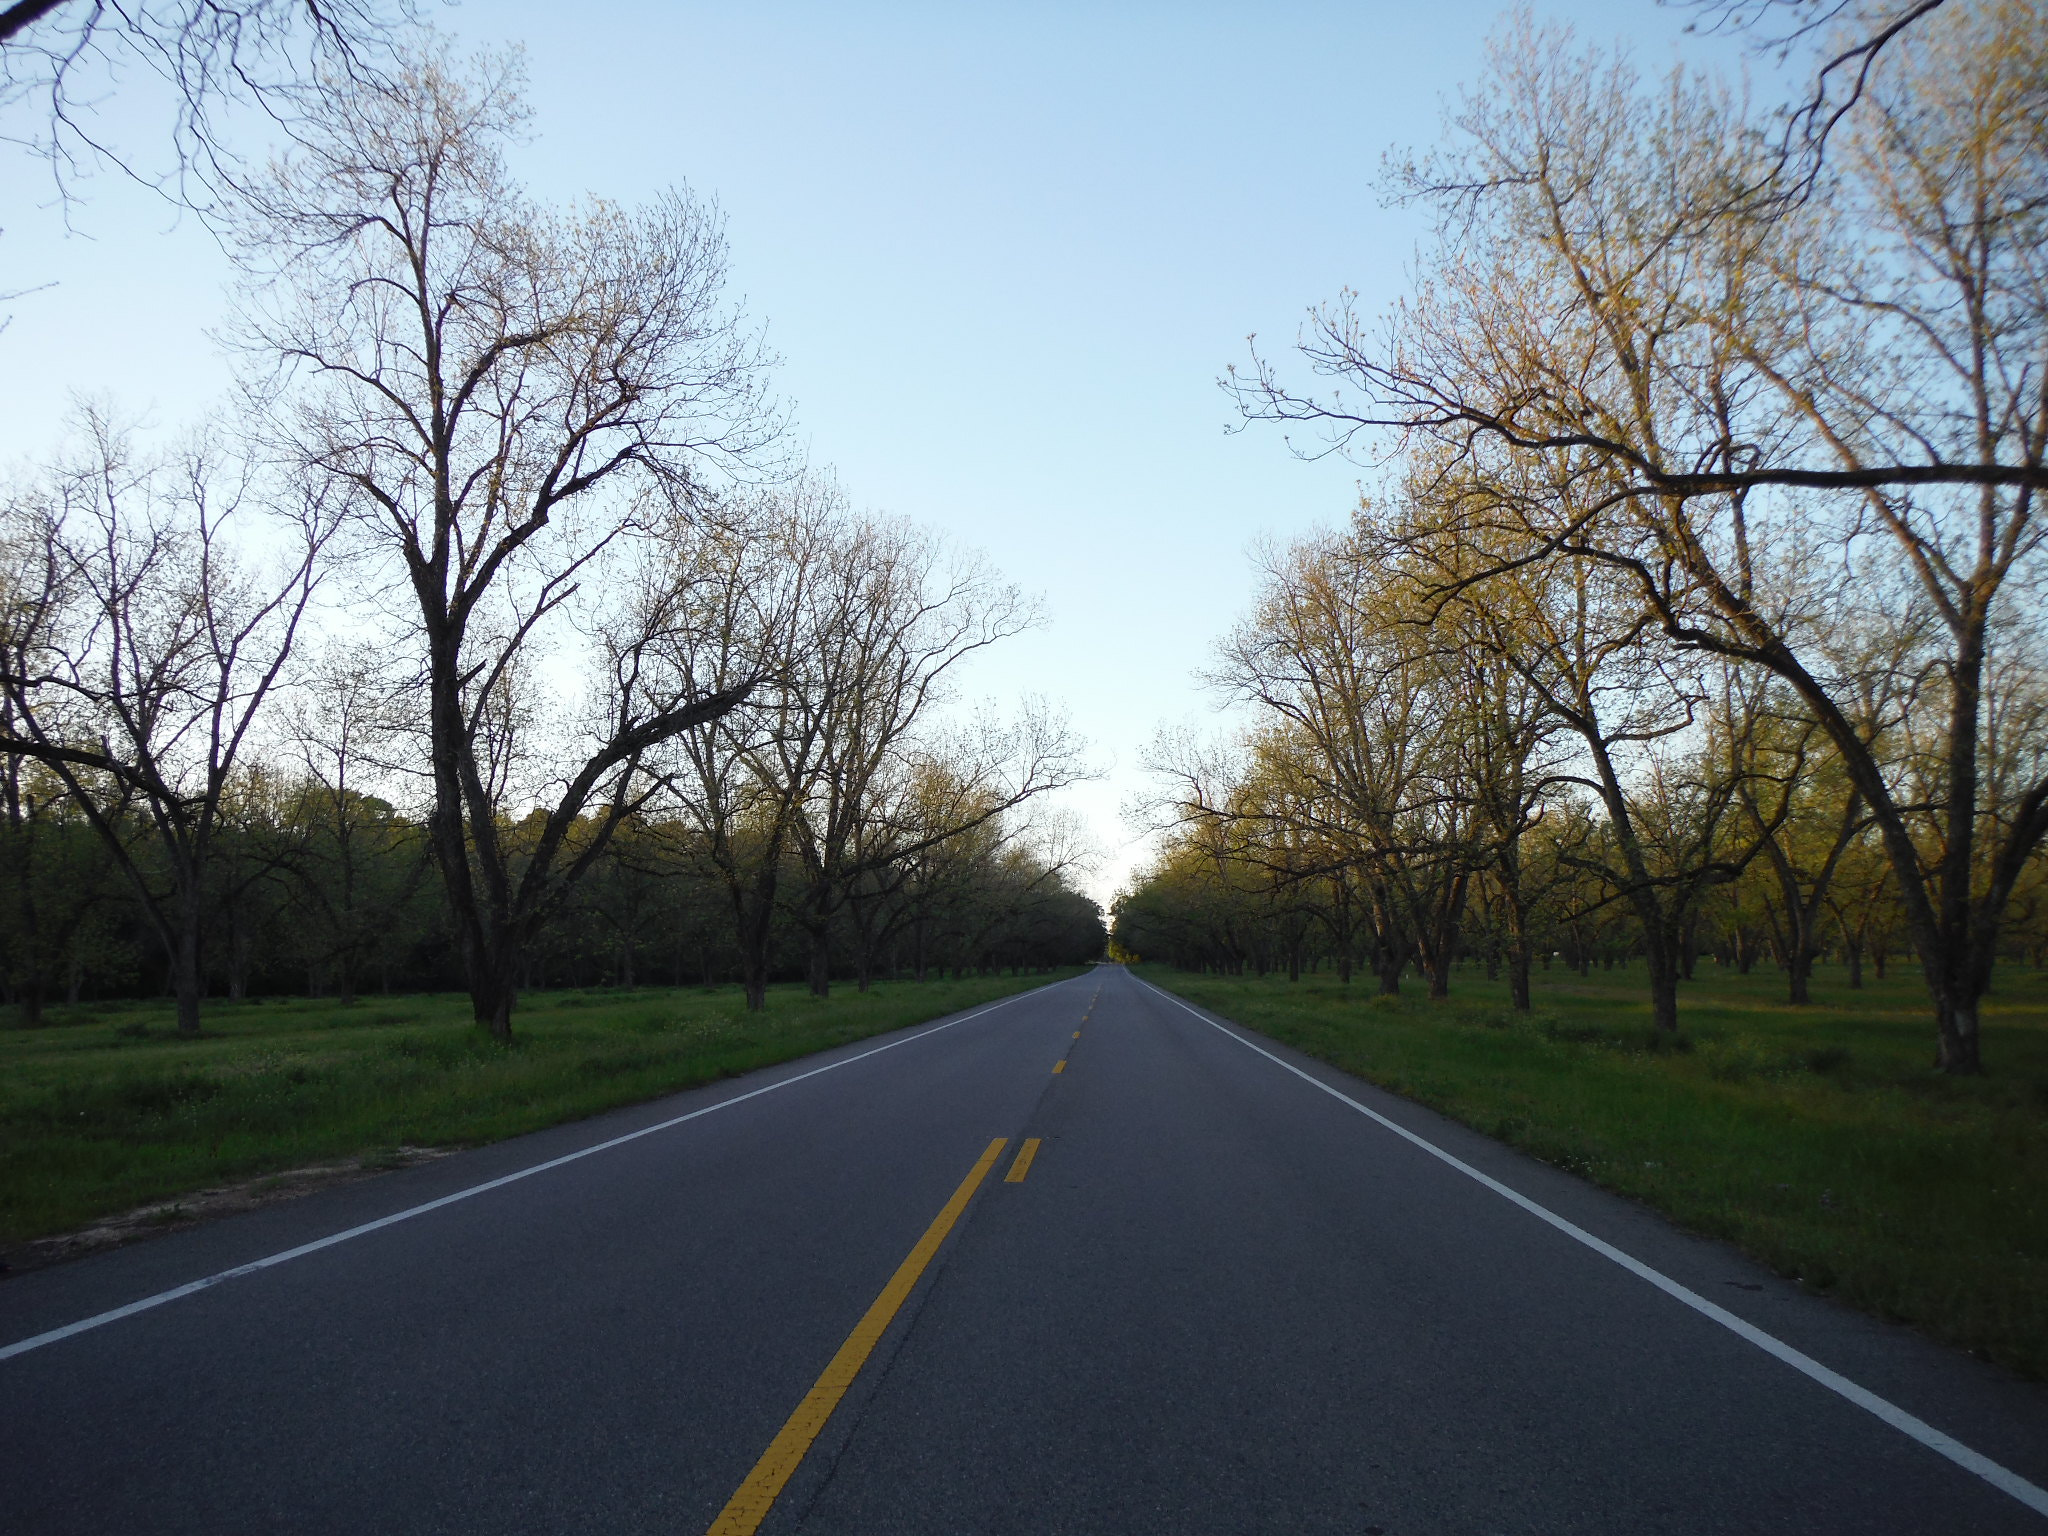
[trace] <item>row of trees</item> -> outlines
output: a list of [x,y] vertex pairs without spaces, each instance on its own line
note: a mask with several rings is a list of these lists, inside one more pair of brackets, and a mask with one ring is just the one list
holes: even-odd
[[[1807,1003],[1815,964],[1829,955],[1847,965],[1852,986],[1910,947],[1910,930],[1884,847],[1837,753],[1785,687],[1709,656],[1659,647],[1629,633],[1585,569],[1555,587],[1526,580],[1448,602],[1401,564],[1370,512],[1348,534],[1310,539],[1267,558],[1260,604],[1224,645],[1211,679],[1267,722],[1224,748],[1171,736],[1154,753],[1170,830],[1162,856],[1118,906],[1116,938],[1125,951],[1205,970],[1368,969],[1386,994],[1417,970],[1433,996],[1448,993],[1456,964],[1483,962],[1527,1009],[1532,966],[1643,961],[1657,1023],[1675,1029],[1679,988],[1705,955],[1745,972],[1766,956],[1785,972],[1789,1002]],[[2048,674],[2027,660],[2028,636],[2000,647],[2000,708],[1990,726],[1988,801],[2007,805],[2013,781],[2034,770],[2048,710]],[[2001,955],[2048,960],[2048,860],[2025,867],[2001,931]],[[1934,771],[1928,718],[1894,698],[1883,714],[1886,759],[1900,777]],[[1896,682],[1892,658],[1872,675]]]
[[[1227,645],[1217,681],[1267,721],[1227,772],[1183,747],[1163,753],[1185,824],[1160,879],[1193,856],[1345,887],[1326,902],[1385,970],[1415,959],[1442,985],[1477,900],[1517,969],[1575,910],[1626,910],[1662,1027],[1675,1027],[1678,978],[1713,909],[1767,893],[1796,996],[1827,935],[1895,920],[1927,978],[1945,1070],[1979,1070],[1979,1005],[2034,898],[2048,810],[2039,515],[2048,455],[2048,18],[2032,0],[1919,7],[1871,48],[1830,41],[1831,60],[1853,59],[1855,86],[1806,140],[1696,71],[1646,84],[1625,59],[1519,23],[1496,42],[1486,83],[1457,108],[1444,147],[1395,166],[1396,191],[1437,217],[1415,295],[1375,326],[1344,302],[1315,314],[1301,350],[1337,393],[1301,392],[1264,359],[1232,383],[1248,416],[1321,426],[1326,448],[1372,454],[1389,486],[1346,534],[1273,558],[1258,615]],[[1127,911],[1159,908],[1159,879]]]
[[[426,929],[444,937],[482,1025],[507,1038],[517,993],[566,915],[600,912],[632,871],[722,897],[733,963],[756,1007],[793,931],[820,992],[845,954],[864,977],[911,936],[915,965],[1067,957],[1085,923],[1055,854],[1034,851],[1020,807],[1080,772],[1073,741],[1041,708],[1013,723],[940,724],[958,667],[1035,618],[1010,587],[910,527],[852,513],[833,485],[792,465],[761,334],[724,296],[727,257],[718,213],[680,190],[644,209],[536,207],[509,172],[504,153],[527,123],[512,60],[462,61],[430,37],[386,69],[330,68],[294,86],[287,148],[260,173],[238,174],[213,210],[245,277],[230,334],[247,366],[234,423],[170,455],[143,455],[104,411],[87,410],[76,450],[12,492],[0,510],[0,732],[14,896],[6,942],[24,1002],[46,989],[66,902],[91,884],[46,875],[83,859],[72,831],[83,826],[159,947],[182,1030],[197,1030],[210,941],[227,934],[230,976],[255,890],[325,913],[329,965],[347,967],[416,895],[421,856],[439,877]],[[985,915],[1001,892],[1017,901],[1010,930]]]
[[[233,786],[210,862],[202,948],[204,990],[229,999],[299,992],[353,1002],[364,992],[443,989],[465,983],[422,825],[385,801],[308,778],[282,781],[260,771]],[[835,963],[822,974],[856,981],[1072,964],[1098,955],[1104,942],[1099,911],[1067,884],[1057,843],[1048,851],[1041,830],[1001,818],[875,874],[826,935]],[[702,835],[684,821],[642,818],[625,826],[524,954],[519,986],[725,983],[753,973],[795,979],[815,976],[816,936],[784,905],[748,952],[720,871]],[[132,877],[58,785],[29,768],[8,778],[10,816],[0,839],[0,995],[32,1027],[50,1004],[168,990],[172,971],[147,907],[135,900]],[[127,826],[130,855],[156,890],[168,884],[149,827]],[[801,891],[807,873],[799,857],[786,853],[778,873],[787,890]],[[510,828],[515,842],[534,829]]]

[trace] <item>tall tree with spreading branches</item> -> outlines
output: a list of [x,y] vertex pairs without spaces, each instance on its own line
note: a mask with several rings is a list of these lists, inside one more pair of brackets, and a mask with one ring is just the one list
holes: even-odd
[[[649,750],[741,703],[757,679],[724,677],[714,689],[674,662],[673,630],[688,621],[691,571],[675,552],[723,479],[769,465],[782,422],[762,393],[769,360],[760,336],[725,297],[726,249],[718,212],[679,190],[636,212],[597,200],[564,212],[537,207],[513,178],[505,156],[526,122],[516,58],[460,60],[435,45],[379,80],[330,75],[303,108],[294,146],[251,191],[234,233],[252,282],[240,340],[274,365],[261,387],[288,402],[271,414],[280,444],[310,474],[346,485],[363,511],[351,526],[353,551],[405,616],[394,636],[412,649],[431,789],[430,842],[446,888],[478,1023],[508,1039],[524,948],[651,790]],[[561,675],[580,656],[590,683],[578,702]],[[539,811],[537,830],[515,843],[509,820]]]

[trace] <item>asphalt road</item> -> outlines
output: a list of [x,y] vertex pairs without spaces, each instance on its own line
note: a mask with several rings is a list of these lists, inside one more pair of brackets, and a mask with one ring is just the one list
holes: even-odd
[[[684,1532],[708,1531],[772,1445],[798,1445],[762,1532],[1047,1533],[2048,1532],[2024,1491],[2048,1485],[2048,1393],[1798,1290],[1632,1205],[1258,1038],[1223,1028],[1113,967],[972,1014],[0,1284],[0,1346],[12,1345],[453,1195],[448,1203],[9,1355],[0,1348],[0,1532]],[[866,1316],[880,1331],[830,1416],[784,1430]],[[875,1307],[897,1274],[915,1272],[899,1308]]]

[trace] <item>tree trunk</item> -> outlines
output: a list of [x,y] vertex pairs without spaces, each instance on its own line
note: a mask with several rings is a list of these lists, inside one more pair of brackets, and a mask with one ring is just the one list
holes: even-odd
[[742,961],[742,976],[747,1010],[755,1012],[765,1011],[766,1003],[767,969],[765,946],[745,945]]
[[1983,977],[1970,975],[1959,966],[1944,966],[1923,956],[1923,970],[1936,1003],[1938,1042],[1936,1066],[1945,1073],[1956,1075],[1976,1075],[1981,1073],[1979,1030],[1980,999],[1985,989]]
[[769,965],[769,950],[772,934],[776,877],[773,864],[765,864],[751,891],[737,888],[733,891],[736,936],[740,953],[742,979],[748,1011],[764,1011]]
[[7,806],[12,835],[20,844],[15,860],[16,909],[21,921],[21,948],[26,972],[15,1000],[23,1027],[39,1027],[43,1021],[44,980],[43,973],[44,948],[33,871],[33,832],[25,825],[19,792],[20,759],[9,759]]
[[173,989],[176,1000],[177,1031],[181,1036],[196,1037],[200,1031],[201,975],[201,937],[197,911],[185,915],[176,939],[172,959]]
[[809,989],[813,996],[823,999],[829,997],[831,984],[831,960],[829,927],[821,925],[810,933],[808,972]]
[[1959,1075],[1976,1075],[1981,1073],[1978,1025],[1979,1008],[1975,999],[1943,998],[1938,1001],[1937,1018],[1939,1041],[1936,1066],[1945,1073]]
[[1810,1005],[1810,979],[1815,960],[1811,947],[1804,943],[1794,943],[1787,957],[1789,1004],[1797,1006]]
[[1661,1033],[1675,1035],[1679,1028],[1678,1001],[1678,972],[1676,946],[1664,936],[1646,934],[1645,944],[1651,994],[1653,1025]]
[[1818,954],[1818,897],[1825,886],[1817,887],[1814,900],[1802,900],[1794,882],[1788,877],[1785,881],[1786,915],[1784,927],[1784,951],[1782,960],[1788,975],[1788,1002],[1796,1007],[1811,1003],[1810,979]]
[[512,1017],[517,999],[517,989],[513,982],[511,964],[501,958],[494,957],[493,962],[479,966],[473,974],[470,989],[474,1020],[495,1041],[508,1045],[512,1037]]
[[1509,957],[1509,984],[1512,1007],[1517,1011],[1526,1012],[1531,1010],[1531,959],[1527,942],[1518,939],[1511,947]]

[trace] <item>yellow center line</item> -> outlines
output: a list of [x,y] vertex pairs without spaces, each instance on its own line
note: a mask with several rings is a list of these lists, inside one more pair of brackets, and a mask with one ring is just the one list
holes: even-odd
[[1076,1029],[1073,1033],[1072,1038],[1078,1040],[1080,1037],[1080,1031]]
[[1064,1058],[1057,1062],[1052,1070],[1054,1074],[1064,1073],[1067,1063]]
[[1023,1142],[1019,1152],[1005,1177],[1005,1182],[1020,1183],[1025,1179],[1041,1144],[1041,1138],[1027,1138]]
[[706,1536],[752,1536],[838,1406],[885,1331],[1008,1142],[999,1137],[992,1142],[866,1312],[709,1529]]

